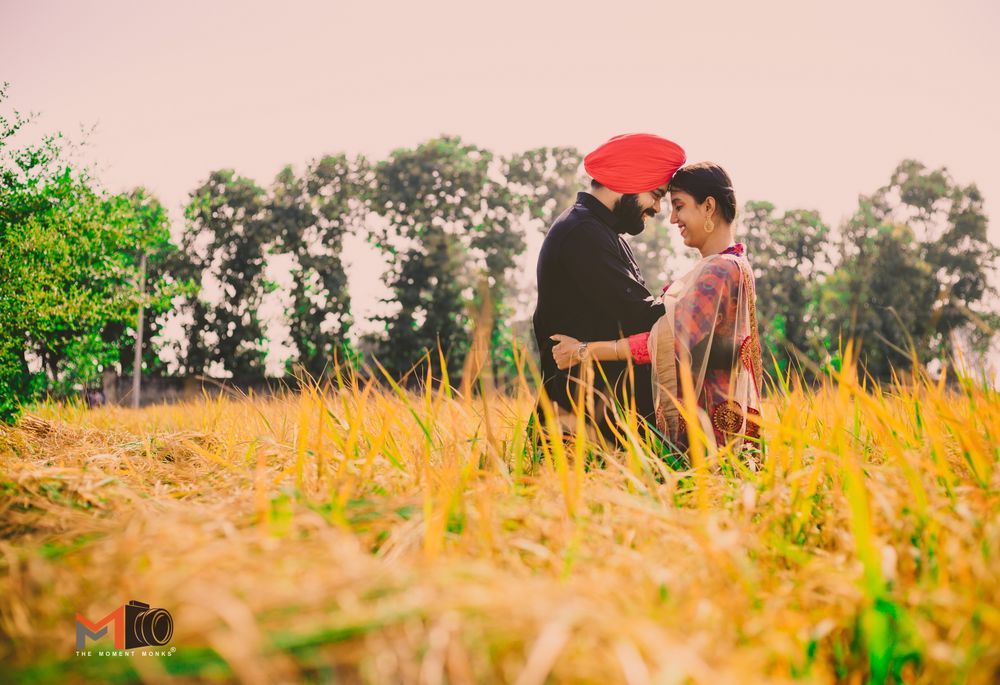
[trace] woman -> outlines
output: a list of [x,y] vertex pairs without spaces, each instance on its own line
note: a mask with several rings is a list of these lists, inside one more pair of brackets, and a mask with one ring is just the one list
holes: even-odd
[[678,225],[685,245],[699,250],[702,258],[691,271],[665,288],[662,297],[666,312],[650,331],[619,340],[583,343],[565,335],[551,336],[557,343],[552,353],[559,368],[567,368],[588,358],[599,361],[625,360],[652,365],[656,424],[662,435],[684,452],[688,447],[688,430],[678,405],[685,406],[683,375],[688,370],[704,434],[718,446],[733,442],[734,453],[754,447],[759,436],[759,412],[761,392],[761,353],[756,320],[754,278],[742,244],[734,243],[733,224],[736,213],[736,198],[729,175],[715,163],[703,162],[681,168],[669,182],[671,208],[670,223]]

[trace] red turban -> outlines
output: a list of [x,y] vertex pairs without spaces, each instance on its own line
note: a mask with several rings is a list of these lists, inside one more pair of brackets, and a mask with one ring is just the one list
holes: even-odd
[[589,175],[604,186],[618,193],[633,194],[650,191],[666,184],[686,160],[686,154],[680,146],[657,135],[640,133],[620,135],[612,138],[584,157],[584,167]]

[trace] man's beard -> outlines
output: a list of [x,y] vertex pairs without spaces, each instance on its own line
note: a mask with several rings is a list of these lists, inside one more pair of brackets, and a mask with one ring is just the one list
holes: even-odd
[[613,210],[613,214],[618,219],[617,232],[623,232],[634,236],[640,234],[645,228],[643,217],[647,216],[652,217],[656,214],[652,207],[644,209],[638,204],[638,196],[634,194],[623,194]]

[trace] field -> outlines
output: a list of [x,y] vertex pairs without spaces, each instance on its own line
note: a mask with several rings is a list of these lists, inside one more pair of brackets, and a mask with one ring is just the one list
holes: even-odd
[[[413,392],[352,379],[275,399],[219,398],[139,410],[52,405],[34,406],[16,427],[0,429],[0,679],[18,683],[166,681],[273,683],[666,683],[847,682],[996,683],[1000,675],[1000,395],[971,380],[909,378],[892,386],[861,385],[848,372],[816,389],[780,378],[763,411],[767,456],[759,473],[727,454],[696,454],[691,470],[672,471],[634,442],[593,469],[585,443],[546,445],[539,461],[523,442],[534,399],[526,386],[501,396],[463,394],[433,381]],[[99,656],[113,647],[110,635],[87,644],[92,656],[76,656],[75,615],[96,621],[133,598],[170,611],[174,635],[165,656]]]

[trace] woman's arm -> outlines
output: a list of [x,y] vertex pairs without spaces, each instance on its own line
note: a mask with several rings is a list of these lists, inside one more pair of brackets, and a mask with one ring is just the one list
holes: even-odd
[[567,369],[587,358],[599,361],[626,361],[632,359],[628,338],[614,340],[583,343],[570,336],[557,334],[550,337],[556,344],[553,350],[553,356],[559,369]]

